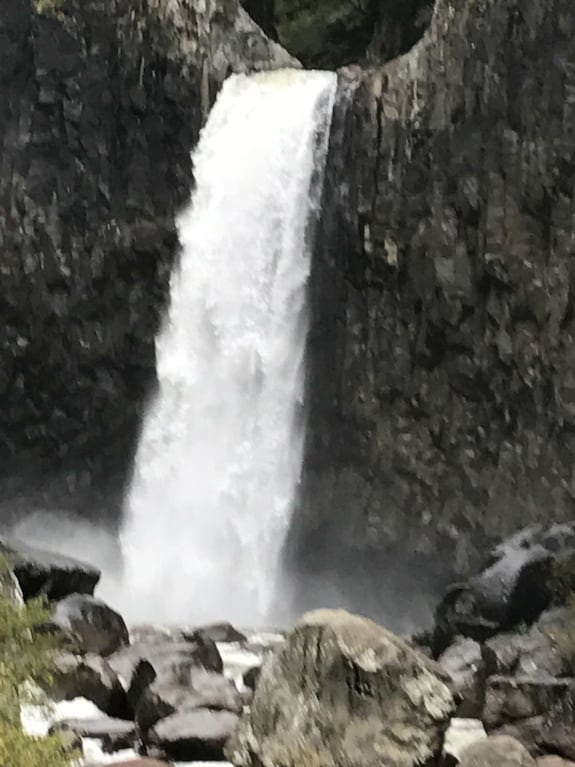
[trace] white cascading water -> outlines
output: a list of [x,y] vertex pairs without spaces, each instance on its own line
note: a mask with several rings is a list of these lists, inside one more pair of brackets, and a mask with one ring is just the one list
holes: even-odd
[[181,264],[172,276],[170,310],[156,344],[159,387],[144,420],[122,536],[125,565],[124,610],[131,619],[180,623],[224,619],[257,626],[276,617],[279,564],[301,471],[303,440],[302,406],[304,378],[304,351],[307,329],[306,294],[314,216],[318,212],[336,82],[334,73],[287,70],[228,78],[211,113],[194,157],[196,186],[191,205],[180,218]]

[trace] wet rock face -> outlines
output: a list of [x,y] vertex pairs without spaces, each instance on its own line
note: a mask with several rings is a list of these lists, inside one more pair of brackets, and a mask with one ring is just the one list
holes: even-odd
[[234,0],[199,3],[176,0],[135,1],[58,0],[40,14],[29,0],[4,0],[0,25],[0,260],[2,279],[0,346],[0,394],[3,404],[0,425],[0,519],[20,510],[16,499],[24,496],[21,506],[29,507],[31,497],[45,506],[83,507],[83,513],[114,517],[130,462],[144,399],[154,379],[154,340],[167,295],[169,277],[178,246],[174,215],[189,198],[192,181],[190,154],[205,115],[223,78],[231,71],[286,65],[290,57],[266,38]]
[[[311,282],[312,324],[309,345],[309,427],[301,516],[294,527],[295,558],[299,566],[307,556],[329,572],[333,550],[357,551],[356,563],[370,550],[380,551],[382,562],[400,550],[460,572],[467,571],[493,539],[537,520],[566,520],[573,511],[575,328],[573,305],[572,224],[575,139],[572,134],[575,11],[569,0],[505,0],[495,3],[438,1],[431,31],[410,53],[375,72],[343,71],[328,164],[323,218]],[[305,550],[302,541],[322,542]]]

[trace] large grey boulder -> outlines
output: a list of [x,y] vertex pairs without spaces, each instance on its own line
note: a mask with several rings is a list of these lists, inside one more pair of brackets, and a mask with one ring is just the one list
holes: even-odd
[[447,679],[436,664],[411,648],[402,640],[370,620],[340,610],[321,610],[307,614],[263,667],[250,712],[242,720],[226,748],[226,755],[237,767],[256,767],[262,764],[277,767],[301,767],[308,764],[335,767],[414,767],[438,754],[454,703]]
[[88,595],[72,594],[57,604],[52,615],[51,623],[67,634],[74,643],[78,651],[106,656],[129,644],[129,632],[122,616],[100,600]]

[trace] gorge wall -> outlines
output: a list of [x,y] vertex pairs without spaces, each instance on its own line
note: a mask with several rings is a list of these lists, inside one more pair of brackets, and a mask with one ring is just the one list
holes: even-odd
[[36,506],[68,508],[116,523],[145,399],[155,376],[154,340],[167,295],[168,280],[178,246],[174,215],[188,201],[192,182],[190,152],[221,82],[229,72],[285,65],[292,60],[263,34],[234,0],[38,0],[1,0],[0,27],[0,305],[0,521]]
[[[309,344],[309,435],[301,505],[293,525],[288,555],[299,571],[316,573],[407,572],[420,562],[429,581],[469,567],[492,539],[533,521],[572,517],[575,497],[574,205],[575,167],[575,13],[569,0],[437,0],[430,30],[408,54],[377,67],[378,29],[367,57],[373,69],[342,69],[327,174],[323,216],[311,284],[312,327]],[[193,179],[189,154],[220,83],[230,71],[285,65],[291,61],[232,0],[8,0],[1,0],[0,33],[0,394],[0,521],[35,504],[73,508],[84,514],[116,521],[146,398],[155,379],[154,342],[178,245],[173,216],[188,199]]]
[[[313,322],[309,345],[309,431],[301,513],[294,526],[290,552],[299,569],[315,574],[378,572],[378,591],[399,590],[402,574],[430,582],[441,570],[465,571],[490,541],[524,524],[571,518],[575,507],[575,220],[575,10],[569,0],[438,0],[430,30],[411,52],[376,71],[344,70],[332,136],[323,220],[312,279]],[[386,586],[385,569],[389,563],[401,573]]]

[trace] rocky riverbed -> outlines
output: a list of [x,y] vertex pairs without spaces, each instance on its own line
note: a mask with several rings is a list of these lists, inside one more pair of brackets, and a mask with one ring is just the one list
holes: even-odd
[[25,728],[32,733],[60,732],[84,753],[80,765],[107,763],[154,765],[229,761],[237,767],[372,767],[455,767],[566,767],[575,763],[575,610],[573,599],[575,580],[575,523],[526,529],[495,547],[477,574],[449,588],[435,611],[434,625],[414,636],[400,637],[368,619],[339,609],[308,612],[289,633],[241,631],[227,623],[196,627],[127,626],[120,614],[93,595],[100,574],[93,568],[77,561],[4,541],[1,552],[12,564],[11,596],[19,590],[24,601],[41,592],[53,597],[52,629],[62,632],[65,648],[59,656],[57,672],[48,693],[54,704],[51,714],[30,707],[21,712]]

